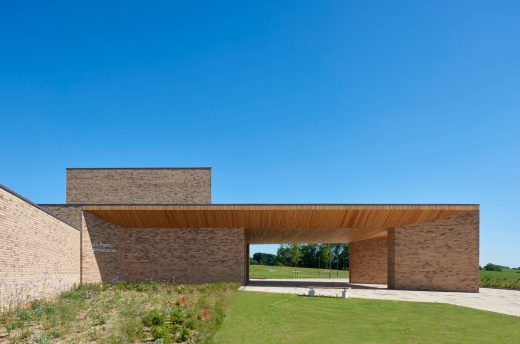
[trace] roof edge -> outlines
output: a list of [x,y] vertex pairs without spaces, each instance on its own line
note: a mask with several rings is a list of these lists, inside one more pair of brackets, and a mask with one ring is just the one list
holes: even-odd
[[381,208],[381,210],[437,210],[480,211],[480,204],[216,204],[212,204],[75,204],[82,206],[84,210],[133,210],[158,208],[167,209],[190,209],[194,210],[213,209],[223,209],[236,210],[240,209],[249,210],[252,208],[258,208],[254,210],[267,210],[275,208],[291,210],[294,209],[310,209],[341,210],[350,208],[353,210],[367,208]]
[[91,167],[93,168],[85,167],[73,167],[69,168],[66,168],[66,170],[200,170],[210,170],[213,168],[211,167]]
[[59,203],[38,203],[37,205],[41,207],[59,206],[64,207],[80,207],[83,205],[77,204]]
[[41,206],[46,206],[44,205],[39,205],[31,201],[25,197],[17,193],[11,189],[1,184],[0,185],[0,189],[2,189],[14,196],[31,205],[47,214],[65,224],[69,226],[78,231],[80,230],[76,228],[76,227],[60,218],[46,209]]

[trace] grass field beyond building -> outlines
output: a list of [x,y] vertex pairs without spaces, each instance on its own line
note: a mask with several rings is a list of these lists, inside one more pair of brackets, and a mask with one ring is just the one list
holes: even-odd
[[520,290],[520,271],[516,270],[498,271],[491,271],[481,270],[480,272],[481,286],[484,287],[501,288],[516,289]]
[[[301,278],[330,278],[348,278],[349,274],[348,270],[331,270],[329,275],[329,270],[312,268],[298,268],[300,274],[296,275],[294,272],[296,268],[284,266],[250,265],[250,278],[267,279],[288,279],[296,277]],[[481,287],[516,289],[520,289],[520,273],[518,270],[496,271],[492,271],[480,270]]]
[[296,269],[294,267],[282,266],[254,265],[250,265],[250,272],[249,274],[250,278],[267,279],[281,279],[297,277],[298,278],[330,278],[349,278],[348,270],[331,270],[312,268],[301,268],[303,267],[297,268],[298,274],[295,273]]

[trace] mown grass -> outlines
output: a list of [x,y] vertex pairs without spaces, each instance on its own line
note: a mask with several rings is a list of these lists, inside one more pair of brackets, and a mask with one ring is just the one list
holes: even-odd
[[329,270],[313,268],[298,268],[299,274],[297,275],[292,272],[296,269],[292,267],[282,266],[253,265],[250,265],[250,278],[268,279],[271,278],[291,278],[295,277],[300,278],[348,278],[348,271],[344,270],[331,270],[329,275]]
[[483,287],[499,288],[520,289],[520,271],[515,270],[503,271],[492,271],[480,270],[480,285]]
[[[293,272],[294,267],[280,266],[254,265],[250,265],[250,278],[267,279],[287,278],[288,279],[296,277],[301,278],[328,278],[329,276],[329,271],[324,269],[308,268],[299,268],[299,273],[297,277]],[[520,290],[520,273],[518,270],[498,271],[492,271],[480,270],[480,283],[481,287],[500,288],[516,289]],[[344,270],[337,271],[331,269],[330,276],[332,278],[349,278],[349,272]]]
[[5,313],[0,316],[0,342],[17,343],[137,343],[146,342],[169,343],[209,343],[219,327],[224,315],[224,308],[229,296],[237,289],[238,285],[231,284],[176,285],[155,283],[135,284],[125,284],[111,285],[83,285],[71,291],[61,294],[55,301],[34,301],[29,307]]
[[388,301],[359,299],[313,298],[298,296],[251,292],[239,292],[232,296],[223,324],[214,338],[215,343],[246,343],[250,344],[291,343],[305,344],[310,343],[457,343],[520,343],[520,318],[445,304]]

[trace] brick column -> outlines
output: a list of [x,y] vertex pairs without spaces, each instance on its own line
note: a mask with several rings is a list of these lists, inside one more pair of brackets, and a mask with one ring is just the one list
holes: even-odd
[[249,264],[250,250],[250,246],[248,242],[246,240],[245,243],[245,247],[244,251],[245,255],[244,264],[244,278],[243,285],[247,285],[249,282]]
[[386,236],[381,238],[377,238],[350,243],[349,248],[350,270],[349,274],[351,283],[386,284],[387,282],[387,240]]
[[479,292],[479,212],[473,211],[462,215],[443,219],[439,219],[388,230],[388,287],[392,289],[449,291]]

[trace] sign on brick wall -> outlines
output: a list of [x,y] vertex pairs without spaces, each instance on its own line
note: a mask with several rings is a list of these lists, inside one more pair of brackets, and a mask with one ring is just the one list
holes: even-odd
[[93,243],[92,246],[94,252],[116,252],[116,250],[111,243]]

